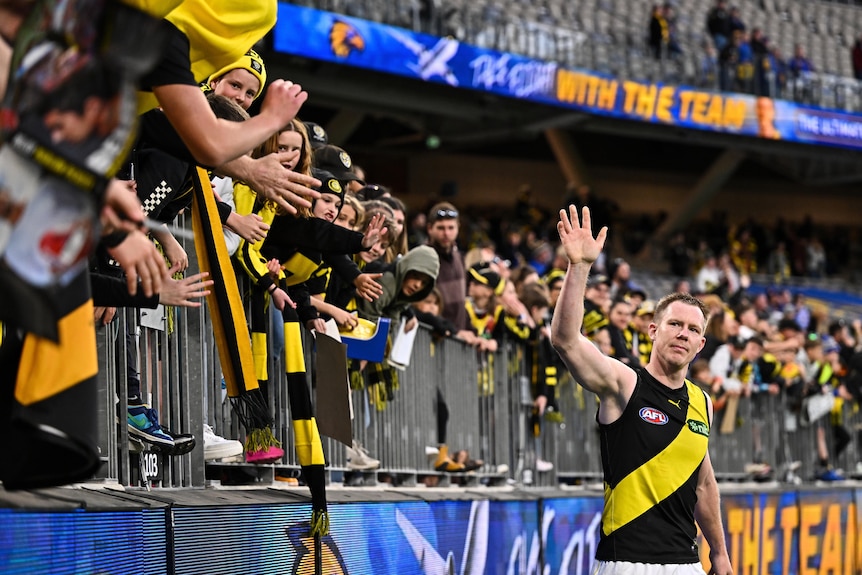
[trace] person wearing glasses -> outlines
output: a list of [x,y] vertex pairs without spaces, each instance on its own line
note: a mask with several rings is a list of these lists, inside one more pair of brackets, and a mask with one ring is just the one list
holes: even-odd
[[433,206],[427,215],[427,227],[428,243],[438,254],[440,261],[440,269],[437,279],[436,285],[442,295],[444,304],[441,315],[454,324],[457,329],[456,336],[468,342],[475,342],[476,336],[469,328],[465,304],[466,290],[465,269],[462,256],[457,245],[459,230],[459,214],[457,208],[449,202],[440,202]]

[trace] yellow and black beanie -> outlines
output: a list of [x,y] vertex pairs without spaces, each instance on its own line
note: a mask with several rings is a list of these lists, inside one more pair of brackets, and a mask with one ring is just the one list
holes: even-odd
[[316,168],[312,168],[312,175],[316,178],[321,181],[321,185],[315,189],[319,192],[322,193],[332,194],[338,196],[341,203],[343,205],[345,194],[345,190],[340,181],[330,172]]
[[494,271],[485,264],[481,263],[475,265],[469,269],[470,280],[488,286],[493,290],[494,294],[498,296],[502,294],[505,286],[505,280],[498,273]]
[[254,50],[250,50],[235,62],[218,70],[209,77],[207,81],[207,86],[215,80],[234,69],[241,69],[246,70],[252,74],[259,80],[260,84],[257,92],[255,95],[255,100],[262,93],[266,80],[266,69],[262,59]]

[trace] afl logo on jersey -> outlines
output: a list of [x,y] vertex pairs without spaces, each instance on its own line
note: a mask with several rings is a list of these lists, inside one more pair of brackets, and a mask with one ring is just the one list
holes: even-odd
[[644,407],[639,412],[639,417],[648,423],[659,425],[664,425],[668,423],[669,419],[667,415],[658,409],[650,407]]

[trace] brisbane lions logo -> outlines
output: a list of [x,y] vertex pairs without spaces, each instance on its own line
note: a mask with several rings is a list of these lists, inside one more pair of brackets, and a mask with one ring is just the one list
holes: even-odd
[[337,56],[341,58],[346,58],[355,50],[360,52],[364,51],[365,45],[364,40],[355,27],[345,21],[336,20],[333,24],[329,34],[330,44],[332,52]]

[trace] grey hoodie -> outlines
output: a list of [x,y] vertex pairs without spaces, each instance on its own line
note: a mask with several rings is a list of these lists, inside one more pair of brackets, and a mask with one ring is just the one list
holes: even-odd
[[[390,318],[394,321],[398,320],[401,313],[409,308],[412,302],[423,300],[433,290],[439,271],[439,258],[435,250],[429,246],[419,246],[412,249],[397,261],[394,272],[386,271],[378,281],[383,288],[383,293],[377,300],[370,302],[363,299],[358,299],[358,310],[361,316],[370,320],[375,320],[382,316]],[[420,272],[432,278],[424,289],[408,297],[403,294],[401,289],[405,276],[410,271]]]

